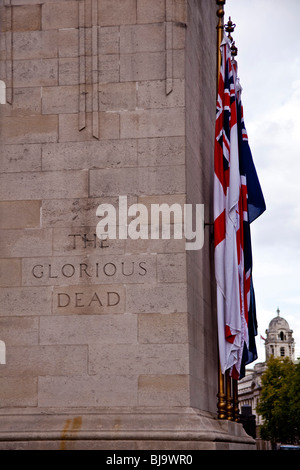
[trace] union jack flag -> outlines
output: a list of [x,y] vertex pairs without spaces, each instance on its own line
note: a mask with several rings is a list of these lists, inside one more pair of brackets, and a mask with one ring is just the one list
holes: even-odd
[[237,69],[236,62],[231,59],[230,42],[225,35],[221,47],[221,65],[218,94],[215,136],[215,151],[214,200],[215,266],[217,289],[218,332],[220,365],[223,373],[229,369],[232,376],[237,379],[244,373],[245,364],[249,363],[257,358],[254,337],[257,333],[254,292],[252,280],[252,259],[250,229],[250,223],[265,210],[265,205],[249,147],[243,116],[243,109],[241,101],[241,89],[237,75]]

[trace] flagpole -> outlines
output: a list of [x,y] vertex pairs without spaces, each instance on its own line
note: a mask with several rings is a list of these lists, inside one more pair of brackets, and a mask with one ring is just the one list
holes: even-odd
[[225,386],[224,375],[221,370],[220,363],[219,364],[219,368],[218,387],[218,395],[217,393],[218,402],[217,406],[218,410],[218,418],[222,420],[226,419],[227,417],[226,397],[225,392]]
[[235,422],[239,422],[240,421],[239,414],[239,409],[238,390],[238,381],[234,379],[233,379],[232,383],[233,389],[233,419]]
[[[238,380],[233,378],[231,379],[229,375],[229,371],[226,371],[227,389],[226,393],[227,409],[227,419],[236,421],[234,422],[239,422],[239,411],[238,388]],[[236,56],[238,51],[232,36],[230,34],[234,32],[236,25],[231,21],[231,17],[229,15],[229,20],[224,27],[231,44],[231,54],[232,58]]]
[[225,374],[226,378],[226,404],[227,416],[227,420],[232,421],[233,419],[233,408],[232,389],[232,380],[228,369]]
[[[218,93],[218,85],[221,66],[221,52],[220,47],[223,39],[224,23],[224,6],[227,0],[216,0],[216,4],[218,5],[217,15],[218,19],[217,32],[217,72],[216,79],[217,95]],[[219,360],[218,390],[217,396],[218,400],[217,406],[218,410],[218,418],[223,420],[227,418],[226,402],[225,385],[224,375],[222,373]]]

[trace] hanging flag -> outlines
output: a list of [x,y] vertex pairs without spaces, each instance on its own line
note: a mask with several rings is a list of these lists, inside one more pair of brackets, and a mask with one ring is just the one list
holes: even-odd
[[238,146],[237,111],[235,85],[231,57],[230,44],[226,35],[221,45],[221,65],[217,105],[215,144],[214,207],[215,270],[217,289],[218,332],[220,365],[223,373],[237,363],[238,355],[241,345],[241,335],[242,327],[239,276],[238,268],[237,231],[239,224],[239,208],[240,186]]
[[[251,241],[250,224],[265,211],[266,207],[263,195],[254,164],[251,151],[249,145],[247,133],[245,126],[241,96],[242,90],[238,78],[236,81],[237,105],[238,137],[239,137],[239,157],[241,181],[244,182],[244,192],[246,196],[243,201],[244,210],[243,225],[244,236],[243,241],[244,263],[244,271],[246,280],[245,289],[245,294],[247,297],[247,302],[248,312],[246,312],[247,329],[247,333],[244,339],[242,358],[239,374],[239,378],[245,377],[245,366],[256,360],[258,356],[256,347],[255,338],[257,335],[257,325],[255,296],[253,284],[252,267],[252,252]],[[237,70],[236,64],[234,69]]]
[[[239,133],[239,144],[240,164],[241,174],[244,175],[247,181],[247,199],[249,223],[251,223],[257,218],[266,210],[266,206],[264,198],[253,160],[248,140],[248,137],[245,125],[244,118],[243,107],[241,98],[242,90],[238,78],[237,81],[236,89],[237,95],[237,117]],[[237,68],[235,64],[235,71]]]
[[[265,205],[253,163],[243,120],[243,113],[240,96],[241,90],[237,76],[236,63],[231,58],[230,41],[225,35],[221,47],[221,64],[217,104],[215,140],[214,208],[215,260],[215,271],[217,287],[217,301],[219,354],[222,373],[229,369],[231,374],[235,378],[239,378],[241,369],[256,356],[255,339],[253,345],[253,338],[256,334],[256,322],[254,292],[252,282],[252,255],[251,250],[250,223],[265,210]],[[262,200],[258,194],[259,189]]]

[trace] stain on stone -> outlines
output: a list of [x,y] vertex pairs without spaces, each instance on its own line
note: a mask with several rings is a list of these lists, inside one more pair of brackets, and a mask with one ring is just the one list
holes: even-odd
[[61,436],[60,450],[71,450],[74,446],[74,442],[77,438],[77,434],[81,428],[82,424],[82,418],[83,417],[80,416],[76,417],[72,418],[74,419],[67,419],[63,428]]

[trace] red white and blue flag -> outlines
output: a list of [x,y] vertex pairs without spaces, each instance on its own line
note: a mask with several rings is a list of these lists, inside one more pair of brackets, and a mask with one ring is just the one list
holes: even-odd
[[217,288],[217,299],[219,354],[222,373],[229,369],[232,376],[237,379],[244,375],[244,366],[257,358],[254,338],[257,333],[254,293],[252,279],[252,259],[250,229],[250,223],[265,210],[265,204],[253,162],[243,118],[243,109],[241,101],[241,89],[237,75],[236,62],[232,60],[229,40],[225,35],[221,47],[221,64],[218,93],[215,138],[214,211],[215,269]]

